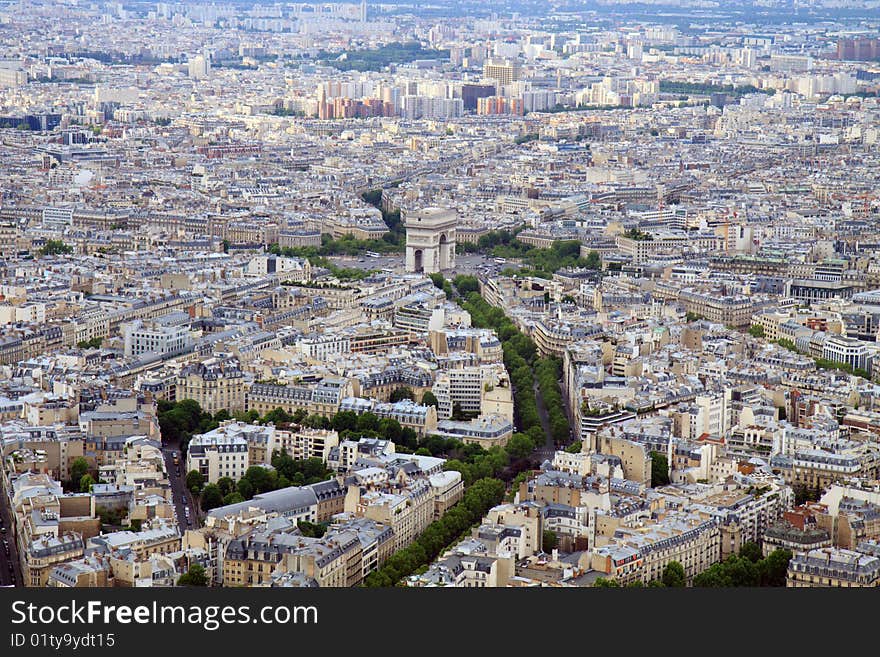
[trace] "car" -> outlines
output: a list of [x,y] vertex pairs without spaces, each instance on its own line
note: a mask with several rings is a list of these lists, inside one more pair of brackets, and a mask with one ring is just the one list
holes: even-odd
[[8,568],[9,572],[13,572],[13,566],[12,562],[8,562]]
[[0,529],[0,533],[5,534],[7,533],[7,530],[5,526],[1,528]]

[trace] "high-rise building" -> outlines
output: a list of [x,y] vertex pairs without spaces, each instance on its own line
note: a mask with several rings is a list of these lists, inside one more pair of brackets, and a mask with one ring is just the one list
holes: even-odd
[[859,37],[861,38],[839,39],[837,46],[837,59],[844,61],[869,61],[880,60],[880,39],[875,38]]
[[507,58],[503,59],[492,58],[485,62],[483,68],[483,75],[487,78],[497,80],[499,85],[507,85],[520,79],[521,70],[519,61]]
[[484,98],[495,95],[496,91],[494,85],[488,84],[463,84],[461,88],[461,95],[464,110],[475,111],[477,107],[478,98]]
[[198,80],[207,78],[210,73],[210,61],[202,55],[198,55],[189,60],[188,65],[188,73],[189,77]]

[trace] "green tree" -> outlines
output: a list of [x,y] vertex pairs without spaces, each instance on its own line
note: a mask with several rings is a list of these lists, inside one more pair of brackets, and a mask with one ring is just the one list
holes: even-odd
[[748,541],[742,545],[739,553],[740,557],[747,559],[753,563],[759,562],[763,557],[761,549],[757,543],[753,541]]
[[39,251],[40,255],[46,256],[51,255],[67,254],[72,253],[73,248],[60,240],[47,240],[44,245]]
[[222,477],[217,481],[217,485],[221,493],[224,497],[230,494],[236,490],[235,483],[233,479],[229,477]]
[[392,404],[393,403],[400,401],[404,399],[415,400],[414,394],[411,388],[407,387],[398,387],[393,390],[390,395],[389,400]]
[[385,439],[390,440],[396,444],[401,443],[403,428],[397,420],[393,418],[382,418],[379,423],[378,433]]
[[506,450],[512,459],[517,459],[527,458],[535,449],[535,445],[530,436],[523,433],[515,433],[509,440],[507,444]]
[[764,327],[758,324],[755,324],[750,326],[748,333],[753,337],[757,338],[761,338],[765,337],[765,332]]
[[308,537],[319,538],[323,537],[327,529],[327,523],[319,523],[317,524],[301,520],[297,520],[297,526],[303,535]]
[[204,587],[208,586],[208,578],[205,570],[200,564],[193,564],[186,573],[179,578],[177,584],[179,586],[195,586]]
[[194,495],[198,495],[202,489],[204,482],[204,477],[198,470],[190,470],[186,476],[185,481],[187,489]]
[[425,406],[432,406],[437,407],[439,403],[438,400],[431,390],[426,390],[423,394],[421,400],[421,404]]
[[759,582],[761,586],[776,587],[785,587],[789,563],[793,556],[792,551],[785,549],[776,549],[759,563]]
[[355,430],[358,425],[358,415],[353,411],[340,411],[335,414],[331,421],[332,428],[338,432],[349,430]]
[[652,462],[651,467],[651,483],[652,487],[662,486],[670,483],[668,471],[668,458],[663,454],[656,451],[651,451],[651,458]]
[[91,492],[92,485],[96,482],[95,481],[90,474],[86,474],[80,479],[79,484],[79,488],[80,492],[86,493]]
[[453,284],[460,295],[465,296],[472,292],[479,292],[479,281],[475,276],[465,275],[458,275],[453,280]]
[[615,579],[599,577],[595,581],[593,585],[594,587],[605,588],[617,588],[621,586]]
[[585,259],[585,267],[592,269],[597,270],[601,269],[602,265],[602,261],[601,256],[597,251],[591,250]]
[[219,487],[215,484],[210,483],[205,485],[201,495],[201,504],[202,510],[206,512],[223,505],[223,496],[220,491]]
[[254,494],[258,494],[271,491],[275,489],[273,478],[274,472],[262,466],[250,466],[242,477],[250,482],[254,490]]
[[70,464],[70,480],[78,486],[82,479],[89,472],[89,463],[84,457],[78,457]]
[[262,419],[262,423],[266,424],[271,423],[276,426],[290,423],[294,418],[282,408],[278,407],[266,414]]
[[366,412],[358,416],[357,427],[357,431],[370,431],[374,432],[379,430],[379,417],[375,414],[370,412]]
[[223,497],[223,505],[226,506],[240,503],[245,501],[241,494],[236,490]]
[[544,529],[542,537],[542,551],[549,554],[558,547],[558,539],[556,534],[552,531]]
[[254,488],[250,481],[245,478],[243,478],[237,482],[237,491],[244,500],[248,500],[252,498],[254,494]]
[[687,579],[685,571],[681,563],[677,561],[671,561],[665,566],[661,580],[665,587],[685,587]]

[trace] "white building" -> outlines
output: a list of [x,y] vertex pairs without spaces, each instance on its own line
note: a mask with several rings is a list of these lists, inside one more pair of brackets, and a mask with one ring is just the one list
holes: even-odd
[[284,274],[284,279],[296,282],[306,282],[310,280],[311,266],[308,260],[271,255],[256,256],[249,261],[245,273],[250,276],[264,276],[270,274]]
[[186,472],[194,470],[199,471],[207,483],[216,483],[220,478],[228,477],[235,481],[239,481],[250,465],[249,458],[248,441],[240,435],[230,435],[217,429],[208,433],[194,436],[189,444],[186,463]]
[[829,335],[823,343],[822,358],[828,360],[840,363],[844,363],[854,368],[865,368],[867,357],[867,347],[865,343],[857,339],[836,335]]
[[148,321],[137,320],[124,326],[124,338],[125,342],[124,351],[126,357],[134,357],[147,353],[153,353],[166,354],[179,352],[192,345],[192,339],[188,325],[189,317],[186,313],[171,313],[154,320]]

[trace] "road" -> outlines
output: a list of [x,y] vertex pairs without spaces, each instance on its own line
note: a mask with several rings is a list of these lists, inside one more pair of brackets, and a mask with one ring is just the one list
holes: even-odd
[[[403,253],[383,254],[377,258],[363,256],[329,256],[328,260],[338,267],[366,270],[374,270],[389,269],[402,272],[405,266],[405,257]],[[456,262],[455,271],[447,274],[449,278],[459,274],[474,274],[483,269],[495,269],[499,271],[505,267],[519,268],[515,263],[496,264],[491,256],[476,253],[456,254]]]
[[553,438],[549,420],[549,416],[537,380],[533,381],[533,389],[535,394],[537,409],[542,428],[545,434],[545,444],[535,449],[534,456],[539,464],[547,460],[552,460],[556,450],[555,442]]
[[[178,445],[163,445],[162,449],[172,490],[174,504],[181,535],[188,529],[196,529],[199,525],[192,498],[185,485],[184,461]],[[173,456],[175,452],[179,455],[180,465],[176,467],[173,461]],[[190,521],[187,520],[185,509],[188,505],[190,512]]]
[[[21,586],[22,582],[17,552],[16,543],[13,536],[11,514],[6,502],[7,498],[5,492],[0,487],[0,534],[0,580],[0,585],[4,586],[13,585]],[[9,564],[12,564],[12,570],[9,569]]]

